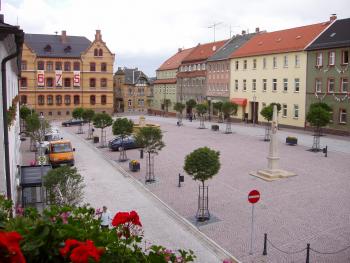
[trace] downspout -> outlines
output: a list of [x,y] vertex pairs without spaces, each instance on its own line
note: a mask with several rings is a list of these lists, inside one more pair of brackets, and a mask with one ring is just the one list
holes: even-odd
[[10,171],[9,148],[8,122],[7,119],[7,96],[6,67],[6,63],[20,54],[19,37],[15,35],[16,48],[16,52],[4,58],[1,63],[2,84],[2,88],[3,110],[3,119],[4,139],[5,161],[5,167],[6,183],[7,195],[7,199],[10,200],[12,199],[11,180]]

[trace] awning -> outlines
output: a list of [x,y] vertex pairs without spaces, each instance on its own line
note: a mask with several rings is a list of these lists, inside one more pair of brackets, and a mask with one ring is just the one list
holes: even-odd
[[233,98],[232,97],[231,102],[236,104],[238,105],[245,106],[247,105],[247,99],[243,98]]

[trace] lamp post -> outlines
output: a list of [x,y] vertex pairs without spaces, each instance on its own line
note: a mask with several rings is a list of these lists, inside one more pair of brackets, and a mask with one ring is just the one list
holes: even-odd
[[253,98],[253,126],[255,126],[256,118],[256,96],[254,93]]
[[[39,118],[40,122],[39,143],[39,155],[38,159],[40,164],[40,168],[41,182],[43,182],[43,164],[45,160],[44,157],[43,152],[43,148],[42,144],[44,133],[44,128],[43,126],[44,122],[44,118],[43,114],[40,114]],[[41,185],[41,192],[40,192],[42,204],[44,209],[44,203],[43,198],[44,194],[43,185]]]

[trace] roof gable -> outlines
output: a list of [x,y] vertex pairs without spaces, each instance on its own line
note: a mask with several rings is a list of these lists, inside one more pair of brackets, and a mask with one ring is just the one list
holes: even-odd
[[188,56],[186,56],[182,62],[182,63],[199,61],[206,60],[211,56],[227,42],[227,40],[224,40],[220,41],[203,44],[199,44],[190,52]]
[[188,49],[180,50],[174,55],[165,61],[157,70],[161,71],[162,70],[166,70],[177,69],[181,64],[183,60],[194,48],[190,48]]

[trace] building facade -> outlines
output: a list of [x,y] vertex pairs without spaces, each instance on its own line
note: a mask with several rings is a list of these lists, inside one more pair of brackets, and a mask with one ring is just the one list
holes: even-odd
[[331,122],[326,129],[338,133],[350,135],[350,90],[349,86],[350,74],[349,64],[350,44],[350,18],[347,19],[337,20],[325,31],[307,48],[308,54],[307,81],[307,93],[306,106],[307,112],[311,103],[322,102],[326,103],[333,109]]
[[14,26],[4,23],[4,16],[0,14],[0,60],[4,67],[0,76],[1,89],[0,96],[1,107],[0,108],[0,193],[6,196],[16,204],[19,196],[17,191],[19,184],[19,180],[20,150],[20,140],[19,136],[20,132],[19,111],[19,104],[18,87],[20,72],[20,68],[21,52],[25,33],[16,26]]
[[74,108],[79,107],[90,108],[98,112],[102,112],[113,113],[113,73],[114,55],[108,48],[106,44],[102,39],[101,30],[96,30],[95,38],[92,43],[86,37],[68,36],[64,30],[61,35],[26,34],[25,39],[21,69],[22,69],[22,77],[20,83],[20,102],[49,118],[69,118]]
[[232,101],[239,105],[237,119],[249,119],[252,123],[266,122],[260,114],[261,109],[273,102],[280,103],[282,107],[279,117],[279,124],[284,126],[305,127],[306,80],[307,58],[307,54],[304,50],[307,45],[311,42],[324,30],[329,26],[330,22],[316,24],[267,33],[263,33],[257,34],[231,55],[230,97]]
[[150,104],[149,97],[150,82],[147,76],[141,71],[136,68],[123,68],[119,67],[117,71],[114,75],[114,92],[115,96],[114,101],[114,105],[115,112],[140,112],[145,113],[148,109],[148,105]]

